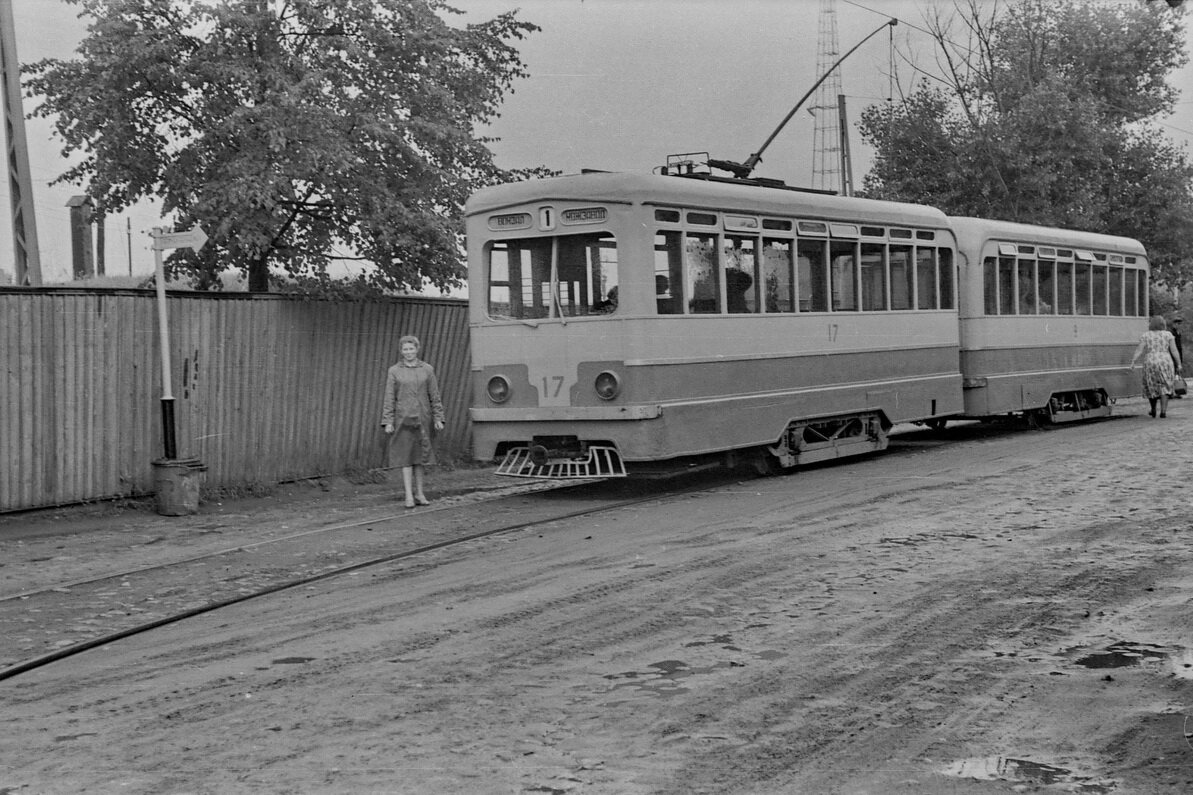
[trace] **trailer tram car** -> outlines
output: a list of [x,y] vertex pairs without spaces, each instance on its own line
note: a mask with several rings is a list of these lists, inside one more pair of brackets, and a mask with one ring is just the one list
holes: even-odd
[[762,467],[782,467],[883,449],[892,423],[938,421],[965,413],[959,358],[961,346],[956,284],[957,242],[946,215],[930,207],[859,199],[725,179],[633,174],[589,173],[485,188],[466,207],[471,307],[474,455],[479,460],[499,460],[499,473],[532,477],[600,477],[650,471],[676,462],[750,462]]
[[961,268],[960,327],[965,416],[982,418],[1019,412],[1049,423],[1108,416],[1114,399],[1139,393],[1139,382],[1126,367],[1141,334],[1146,330],[1148,262],[1140,242],[1127,238],[971,218],[949,218],[958,242]]

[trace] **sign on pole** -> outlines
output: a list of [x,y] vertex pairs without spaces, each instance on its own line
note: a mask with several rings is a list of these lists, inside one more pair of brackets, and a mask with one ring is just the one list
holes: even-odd
[[204,231],[196,224],[192,229],[173,233],[164,227],[156,227],[151,232],[155,257],[155,277],[159,322],[159,332],[162,366],[162,391],[161,404],[163,436],[165,459],[177,459],[175,427],[174,397],[172,393],[171,371],[164,269],[162,251],[178,248],[190,248],[196,251],[200,250],[208,239]]

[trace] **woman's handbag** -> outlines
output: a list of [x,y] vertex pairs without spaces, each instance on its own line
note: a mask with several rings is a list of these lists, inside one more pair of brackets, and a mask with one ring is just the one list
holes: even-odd
[[1176,374],[1174,380],[1174,395],[1180,397],[1187,394],[1187,383],[1184,377],[1180,374]]

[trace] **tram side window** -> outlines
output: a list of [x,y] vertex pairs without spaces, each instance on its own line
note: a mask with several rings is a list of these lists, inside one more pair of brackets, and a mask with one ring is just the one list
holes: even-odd
[[1035,260],[1021,260],[1017,264],[1018,314],[1037,314],[1035,273]]
[[1074,314],[1073,299],[1073,262],[1061,262],[1056,264],[1056,313],[1063,315],[1070,315]]
[[795,311],[795,302],[793,274],[792,241],[783,239],[765,239],[763,243],[762,262],[763,291],[765,311],[769,313],[786,313]]
[[1092,314],[1097,315],[1106,315],[1108,310],[1107,301],[1108,276],[1107,271],[1107,267],[1103,265],[1095,265],[1094,269],[1093,288]]
[[723,250],[725,267],[726,291],[726,305],[729,313],[757,313],[759,309],[758,295],[759,283],[756,251],[757,239],[752,237],[730,235],[725,237]]
[[717,255],[717,236],[713,234],[688,234],[685,243],[685,293],[691,295],[689,303],[689,312],[694,314],[720,313],[720,280]]
[[983,265],[983,284],[984,314],[989,315],[998,315],[998,277],[999,273],[997,260],[992,257],[987,257]]
[[830,242],[830,284],[833,311],[854,311],[858,310],[857,291],[857,245],[851,242],[834,241]]
[[1126,269],[1124,287],[1125,313],[1128,316],[1137,316],[1141,314],[1138,305],[1138,284],[1137,277],[1140,272],[1133,269]]
[[1037,264],[1038,276],[1038,313],[1043,314],[1052,314],[1056,305],[1055,288],[1055,262],[1051,261],[1040,260]]
[[861,280],[862,309],[866,311],[879,311],[887,309],[887,283],[884,245],[866,243],[861,246],[860,268]]
[[[895,269],[897,248],[892,245],[891,252],[892,282],[892,302],[895,309],[905,308],[932,309],[937,308],[937,272],[934,249],[922,247],[915,249],[914,273],[910,273],[911,263],[906,264],[909,270],[908,297],[908,307],[897,306],[895,298],[895,287],[899,280],[896,276]],[[911,285],[914,281],[916,292],[915,304],[911,303]],[[910,257],[910,248],[906,256]]]
[[805,312],[827,312],[829,294],[826,263],[827,249],[826,241],[820,240],[800,239],[797,244],[798,266],[798,280],[799,310]]
[[561,236],[559,240],[557,273],[559,293],[558,312],[569,317],[592,314],[610,313],[616,310],[619,298],[617,250],[612,234],[596,234]]
[[1123,316],[1123,268],[1111,267],[1109,270],[1109,314],[1113,316]]
[[1015,314],[1016,293],[1014,280],[1015,276],[1015,259],[1000,257],[998,261],[998,314]]
[[955,274],[952,249],[942,248],[937,250],[937,259],[939,279],[939,308],[948,310],[955,309]]
[[1075,285],[1076,307],[1076,314],[1083,315],[1091,315],[1091,275],[1092,267],[1089,263],[1079,262],[1076,266]]
[[655,234],[655,279],[656,305],[658,314],[683,314],[683,262],[681,245],[682,235],[677,231],[662,231]]
[[891,245],[889,249],[889,259],[891,291],[891,310],[906,310],[915,308],[915,300],[914,295],[916,276],[916,270],[913,264],[911,247]]

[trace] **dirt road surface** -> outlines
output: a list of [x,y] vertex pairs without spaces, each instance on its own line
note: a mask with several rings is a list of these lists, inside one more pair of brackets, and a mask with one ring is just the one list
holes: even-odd
[[[668,497],[578,523],[558,523],[344,576],[175,624],[0,682],[0,793],[899,793],[911,795],[1020,792],[1193,793],[1193,528],[1189,499],[1193,462],[1193,401],[1175,401],[1168,420],[1151,420],[1136,400],[1119,405],[1117,419],[1058,430],[992,434],[962,427],[945,431],[946,445],[914,434],[886,454],[775,478],[738,480],[679,498]],[[333,492],[270,507],[269,518],[308,522],[335,504]],[[45,561],[49,582],[83,562]],[[22,543],[20,555],[55,540],[50,533]],[[17,547],[0,541],[11,567]],[[182,541],[169,531],[156,548]]]

